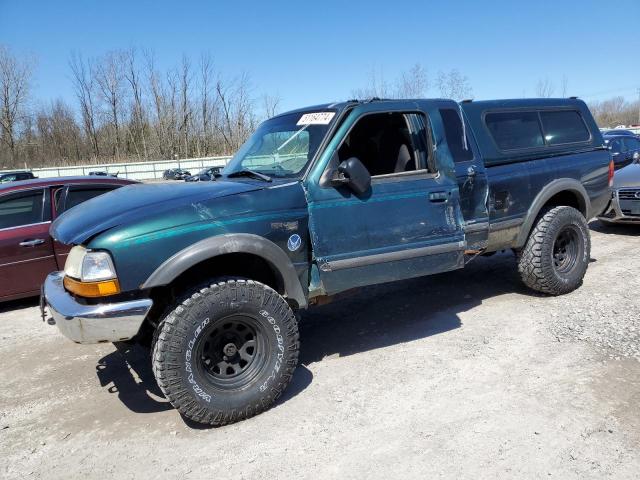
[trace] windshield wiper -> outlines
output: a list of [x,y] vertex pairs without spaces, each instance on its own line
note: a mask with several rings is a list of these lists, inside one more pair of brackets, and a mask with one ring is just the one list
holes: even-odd
[[231,178],[235,177],[246,176],[258,179],[266,182],[270,182],[273,180],[268,176],[259,172],[248,169],[244,169],[234,172],[227,175],[227,178]]

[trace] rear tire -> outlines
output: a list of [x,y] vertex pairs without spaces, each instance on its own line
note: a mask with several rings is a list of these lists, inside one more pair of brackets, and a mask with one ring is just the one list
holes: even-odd
[[581,285],[588,266],[590,255],[590,236],[586,220],[578,210],[567,206],[554,207],[539,217],[531,232],[523,249],[518,254],[518,269],[523,282],[531,289],[551,295],[559,295],[569,293]]
[[269,408],[284,390],[290,381],[297,364],[299,348],[299,338],[296,317],[284,298],[268,286],[251,280],[231,279],[194,289],[178,302],[161,323],[152,354],[153,369],[158,385],[175,408],[184,416],[196,422],[219,426],[248,418]]

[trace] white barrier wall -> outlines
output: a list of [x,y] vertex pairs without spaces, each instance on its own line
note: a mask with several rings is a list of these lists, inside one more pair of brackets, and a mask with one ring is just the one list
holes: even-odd
[[66,176],[88,175],[91,171],[106,171],[107,173],[114,174],[118,173],[118,177],[136,180],[162,179],[162,175],[165,170],[172,168],[184,168],[194,174],[205,167],[218,166],[224,167],[231,157],[227,156],[220,156],[218,157],[207,157],[191,159],[154,161],[143,162],[88,165],[61,167],[35,168],[31,170],[36,177],[43,178]]

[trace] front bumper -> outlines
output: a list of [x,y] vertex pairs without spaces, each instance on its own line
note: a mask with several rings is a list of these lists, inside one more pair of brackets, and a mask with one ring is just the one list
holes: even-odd
[[109,303],[93,305],[85,305],[78,302],[64,288],[63,284],[64,272],[53,272],[46,278],[42,291],[41,308],[47,307],[61,333],[76,343],[86,344],[129,340],[137,334],[144,320],[152,305],[152,299],[143,299],[114,303]]
[[[640,198],[630,198],[629,192],[634,192],[639,189],[619,189],[613,191],[611,201],[603,214],[597,217],[601,221],[613,223],[640,223]],[[621,199],[621,191],[624,198]]]

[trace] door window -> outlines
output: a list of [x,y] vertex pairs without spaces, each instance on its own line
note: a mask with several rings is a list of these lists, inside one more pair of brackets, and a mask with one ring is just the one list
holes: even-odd
[[119,186],[88,186],[86,187],[70,187],[67,193],[65,204],[65,211],[78,205],[90,199],[103,194],[116,188]]
[[38,189],[15,194],[8,195],[0,199],[0,229],[9,228],[39,223],[43,221],[44,189]]
[[372,177],[421,170],[427,168],[428,162],[428,151],[426,147],[426,132],[424,127],[425,123],[419,114],[391,113],[368,114],[360,118],[344,140],[338,151],[339,160],[343,161],[356,156],[369,171]]

